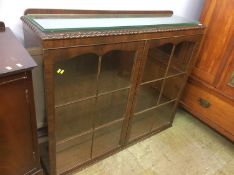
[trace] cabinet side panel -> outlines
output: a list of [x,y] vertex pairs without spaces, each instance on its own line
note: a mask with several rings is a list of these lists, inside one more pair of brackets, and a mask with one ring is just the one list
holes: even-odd
[[14,175],[17,171],[17,174],[23,174],[27,173],[35,168],[36,160],[32,135],[32,127],[30,117],[29,99],[28,94],[28,90],[26,86],[26,79],[5,83],[0,83],[0,101],[1,105],[0,110],[0,170],[1,174]]

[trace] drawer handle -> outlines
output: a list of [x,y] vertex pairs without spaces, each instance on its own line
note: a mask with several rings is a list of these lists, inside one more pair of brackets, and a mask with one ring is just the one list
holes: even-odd
[[211,106],[210,102],[205,99],[201,98],[199,98],[200,107],[201,106],[204,108],[209,108]]

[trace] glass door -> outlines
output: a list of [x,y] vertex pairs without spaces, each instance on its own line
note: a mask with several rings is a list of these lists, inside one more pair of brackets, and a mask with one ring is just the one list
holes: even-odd
[[129,96],[132,86],[135,73],[135,67],[137,60],[137,52],[138,44],[117,44],[112,47],[108,46],[96,46],[95,52],[90,49],[90,53],[83,54],[67,59],[63,59],[55,62],[54,67],[55,119],[56,151],[56,162],[57,172],[61,173],[80,165],[94,158],[114,150],[120,146],[121,135],[124,121],[126,117],[126,113]]
[[91,159],[91,152],[93,124],[93,120],[95,113],[96,96],[97,82],[98,60],[98,56],[94,54],[89,53],[66,60],[63,60],[55,63],[54,74],[55,112],[55,123],[56,145],[56,165],[59,173],[65,170],[82,163],[87,161]]
[[194,47],[194,43],[192,42],[181,41],[181,42],[165,40],[161,40],[160,42],[152,40],[149,44],[149,48],[147,57],[144,63],[144,67],[139,84],[137,89],[135,106],[134,107],[130,122],[130,133],[128,137],[128,141],[132,141],[143,136],[171,125],[177,99],[180,92],[183,87],[186,77],[188,66],[192,56]]
[[122,128],[123,122],[125,118],[126,109],[128,100],[128,96],[131,86],[131,78],[133,67],[135,55],[135,51],[130,51],[112,50],[102,56],[101,60],[101,64],[98,83],[97,101],[96,110],[96,115],[94,125],[94,135],[92,151],[92,157],[96,157],[103,154],[115,149],[120,146],[120,139]]

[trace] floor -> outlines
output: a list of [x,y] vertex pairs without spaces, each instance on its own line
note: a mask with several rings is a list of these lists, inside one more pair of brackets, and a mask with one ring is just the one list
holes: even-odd
[[160,133],[130,147],[83,170],[73,175],[234,175],[234,144],[229,141],[193,117],[188,113],[182,110],[178,110],[174,123],[172,127]]

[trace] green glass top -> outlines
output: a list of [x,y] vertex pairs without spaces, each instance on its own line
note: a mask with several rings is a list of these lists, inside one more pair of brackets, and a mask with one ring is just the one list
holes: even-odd
[[129,17],[123,16],[98,16],[90,15],[92,16],[62,15],[58,16],[54,15],[27,15],[26,17],[33,23],[43,32],[50,32],[73,31],[88,30],[111,29],[121,29],[133,27],[146,27],[169,26],[179,26],[183,25],[190,26],[195,26],[201,24],[197,21],[187,20],[186,18],[180,17],[174,15],[170,16],[127,16]]

